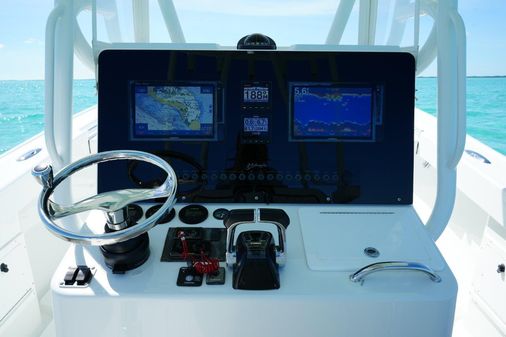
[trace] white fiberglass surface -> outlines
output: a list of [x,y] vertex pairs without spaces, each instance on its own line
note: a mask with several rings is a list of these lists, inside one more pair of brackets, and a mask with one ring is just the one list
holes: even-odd
[[[281,288],[270,291],[251,291],[232,289],[233,269],[226,266],[225,285],[209,285],[204,283],[198,287],[179,287],[176,283],[177,275],[184,262],[161,262],[160,258],[169,227],[179,227],[183,225],[177,217],[169,223],[156,225],[149,233],[151,255],[144,265],[123,275],[113,274],[105,265],[98,247],[71,247],[56,270],[52,282],[52,291],[56,336],[114,336],[120,328],[124,336],[164,336],[187,335],[194,336],[257,337],[260,330],[243,328],[251,326],[251,316],[261,323],[261,334],[265,336],[377,336],[400,336],[450,336],[456,290],[456,282],[447,266],[437,272],[443,280],[438,284],[419,272],[403,271],[379,272],[367,277],[363,284],[350,282],[350,271],[316,271],[309,269],[306,263],[303,242],[306,238],[300,227],[299,210],[305,207],[283,205],[291,223],[287,230],[287,264],[279,269]],[[61,278],[70,266],[84,264],[97,270],[89,286],[82,288],[60,287]],[[222,228],[222,222],[210,217],[198,226]],[[233,210],[238,204],[206,205],[211,214],[218,206]],[[403,207],[381,206],[376,211],[395,212]],[[350,211],[350,206],[330,207],[326,211]],[[87,329],[75,329],[84,320],[93,324],[85,324]],[[254,208],[253,204],[241,204],[240,208]],[[420,321],[426,322],[420,328],[413,329]],[[436,249],[433,243],[428,241],[429,248]],[[401,233],[399,239],[410,239]],[[176,205],[178,214],[183,205]],[[150,205],[141,205],[146,209]]]
[[[299,210],[300,221],[307,263],[310,269],[318,271],[352,271],[372,263],[383,261],[406,261],[422,263],[437,271],[443,269],[445,265],[440,255],[430,243],[431,241],[423,229],[423,225],[411,207],[390,209],[383,207],[362,206],[354,207],[341,207],[333,209],[322,207],[306,207]],[[374,248],[379,252],[379,256],[371,257],[365,254],[365,249]]]

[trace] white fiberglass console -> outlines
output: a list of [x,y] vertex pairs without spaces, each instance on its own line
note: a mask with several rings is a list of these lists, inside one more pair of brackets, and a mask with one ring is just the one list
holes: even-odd
[[[51,170],[36,171],[45,187],[38,204],[43,221],[54,234],[76,243],[67,253],[55,273],[51,285],[57,336],[100,336],[339,337],[362,337],[451,336],[457,289],[457,282],[413,209],[414,95],[415,61],[411,54],[399,52],[321,52],[279,51],[271,50],[106,50],[99,55],[98,154],[72,164],[53,177]],[[54,186],[82,167],[98,161],[98,195],[68,206],[56,205],[50,198]],[[63,230],[54,222],[57,218],[92,209],[105,211],[91,214],[86,224],[94,233],[86,235]],[[265,47],[273,47],[268,40],[256,35],[254,41],[265,41]]]
[[[99,247],[72,246],[56,271],[51,284],[57,336],[221,336],[225,337],[324,336],[451,336],[457,285],[454,277],[411,206],[379,207],[349,206],[282,206],[291,220],[286,232],[286,264],[279,268],[280,289],[272,290],[235,290],[232,285],[232,268],[226,268],[225,284],[208,285],[204,279],[201,286],[181,287],[176,284],[180,268],[187,263],[161,261],[165,241],[171,227],[187,227],[224,228],[222,220],[215,219],[211,214],[218,208],[237,209],[237,204],[221,205],[203,205],[209,210],[209,218],[197,225],[185,225],[177,217],[168,223],[159,224],[149,231],[151,254],[147,262],[141,266],[124,274],[115,274],[106,266]],[[439,283],[423,271],[409,270],[381,270],[367,275],[358,283],[349,279],[352,274],[366,265],[386,261],[407,261],[426,265],[441,278]],[[69,267],[86,265],[95,272],[89,284],[85,287],[61,285]],[[377,249],[377,256],[366,254],[373,249]],[[243,230],[259,225],[243,224]],[[243,208],[257,208],[252,204],[239,206]],[[153,204],[143,204],[142,209],[147,210]],[[177,214],[184,205],[176,207]]]

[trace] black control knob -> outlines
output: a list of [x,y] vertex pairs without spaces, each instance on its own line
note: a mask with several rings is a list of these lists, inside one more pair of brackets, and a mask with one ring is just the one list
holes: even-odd
[[505,264],[499,264],[497,269],[497,273],[504,273],[506,269]]
[[3,263],[1,263],[0,266],[0,272],[4,272],[5,273],[9,272],[9,269],[7,264]]

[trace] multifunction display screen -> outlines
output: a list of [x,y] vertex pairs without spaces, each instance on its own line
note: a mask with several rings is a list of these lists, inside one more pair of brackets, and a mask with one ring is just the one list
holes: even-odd
[[373,88],[365,86],[347,86],[319,83],[300,83],[291,85],[291,140],[302,140],[333,141],[337,140],[364,141],[374,141],[374,129]]
[[132,134],[133,138],[158,138],[162,139],[179,138],[192,139],[213,138],[215,131],[215,117],[216,85],[211,83],[199,84],[186,83],[182,84],[158,84],[136,82],[132,84],[133,90],[133,130]]

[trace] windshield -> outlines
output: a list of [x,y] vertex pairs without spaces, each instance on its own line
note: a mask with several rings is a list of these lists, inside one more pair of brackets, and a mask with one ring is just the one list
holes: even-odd
[[[234,46],[241,37],[253,33],[261,33],[269,36],[275,40],[278,46],[289,46],[301,44],[330,44],[353,45],[362,44],[391,45],[411,47],[416,45],[415,13],[417,9],[415,0],[377,0],[378,6],[370,6],[368,1],[340,0],[315,0],[311,1],[295,0],[256,0],[227,0],[223,1],[203,0],[147,1],[127,1],[97,0],[97,40],[111,42],[172,42],[211,43],[223,46]],[[83,27],[89,26],[83,18],[87,14],[81,14],[80,22]],[[179,39],[174,37],[175,31],[180,28],[181,32]],[[427,34],[425,29],[422,34]]]

